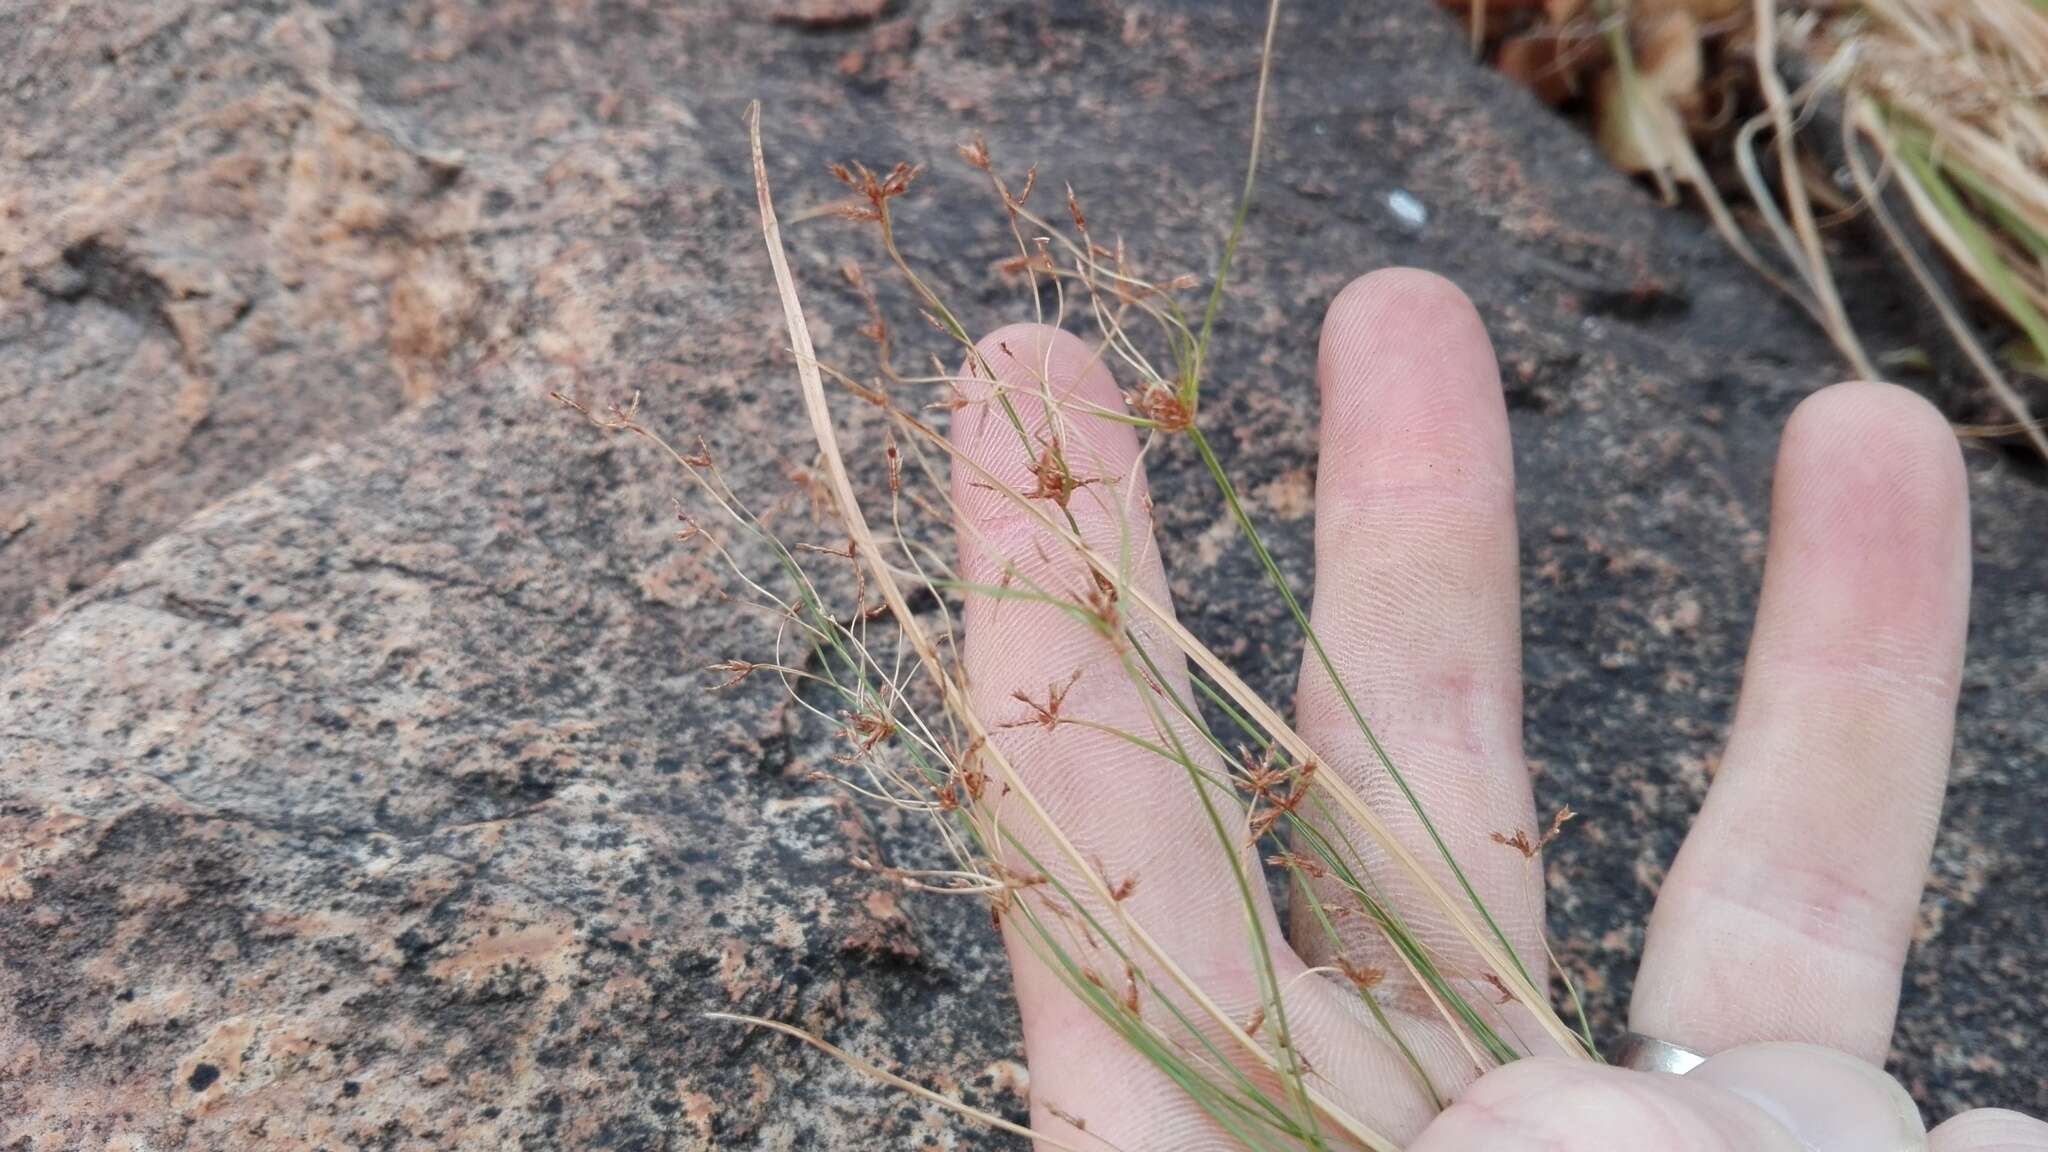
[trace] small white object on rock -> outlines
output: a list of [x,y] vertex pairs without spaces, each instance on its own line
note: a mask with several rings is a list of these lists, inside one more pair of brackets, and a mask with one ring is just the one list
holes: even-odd
[[1419,199],[1404,189],[1397,189],[1387,195],[1386,203],[1389,210],[1405,225],[1412,229],[1419,230],[1428,223],[1428,209]]

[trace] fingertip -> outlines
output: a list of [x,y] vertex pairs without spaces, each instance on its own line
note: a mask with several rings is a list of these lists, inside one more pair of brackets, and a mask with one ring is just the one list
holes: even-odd
[[1882,518],[1906,528],[1932,526],[1966,528],[1967,488],[1959,444],[1949,423],[1932,404],[1914,392],[1892,384],[1853,382],[1826,387],[1804,400],[1789,418],[1781,443],[1778,466],[1781,489],[1789,483],[1791,497],[1814,493],[1823,497],[1816,510],[1835,520],[1863,523]]
[[[961,404],[951,419],[951,438],[958,451],[975,465],[969,472],[991,472],[982,482],[1030,489],[1037,458],[1058,439],[1060,455],[1075,471],[1096,479],[1120,479],[1137,453],[1137,440],[1130,427],[1101,415],[1124,412],[1124,401],[1098,347],[1071,333],[1049,325],[1020,322],[994,330],[976,344],[974,352],[964,357],[957,381]],[[1001,500],[969,498],[966,503],[996,508]],[[967,478],[956,468],[956,480]]]
[[1930,1136],[1930,1152],[2048,1152],[2048,1123],[2014,1111],[1986,1108],[1963,1113],[1938,1126]]
[[1549,1056],[1520,1059],[1488,1072],[1462,1094],[1409,1148],[1411,1152],[1555,1152],[1559,1149],[1657,1149],[1664,1152],[1788,1152],[1804,1147],[1769,1116],[1746,1100],[1693,1078],[1650,1074]]
[[1885,382],[1847,381],[1821,388],[1801,401],[1788,421],[1788,436],[1796,429],[1810,425],[1827,426],[1842,422],[1852,427],[1872,427],[1897,430],[1896,435],[1915,439],[1924,446],[1954,448],[1954,438],[1947,421],[1931,402],[1907,387]]
[[1904,1087],[1875,1064],[1828,1046],[1794,1043],[1758,1043],[1720,1051],[1685,1075],[1688,1080],[1713,1085],[1752,1103],[1798,1139],[1798,1146],[1817,1152],[1863,1152],[1924,1147],[1927,1133],[1916,1104]]
[[1096,348],[1072,333],[1050,325],[1022,322],[999,327],[976,343],[975,354],[965,357],[961,374],[969,401],[986,399],[990,387],[983,377],[983,365],[995,373],[998,380],[1011,389],[1048,389],[1055,400],[1076,398],[1099,404],[1111,401],[1121,402],[1108,369]]
[[1412,322],[1402,329],[1462,328],[1483,333],[1483,326],[1473,303],[1454,282],[1432,271],[1408,267],[1389,267],[1368,273],[1351,280],[1335,297],[1326,312],[1324,328],[1326,340],[1333,328],[1345,330],[1378,328],[1395,318]]
[[1802,604],[1830,609],[1828,615],[1878,625],[1906,645],[1944,656],[1953,647],[1960,658],[1961,621],[1967,611],[1969,576],[1968,488],[1959,445],[1947,420],[1923,397],[1893,384],[1843,383],[1819,391],[1801,403],[1786,424],[1774,483],[1771,574],[1803,585],[1796,595]]
[[[1513,481],[1505,405],[1490,339],[1476,307],[1454,283],[1432,272],[1413,268],[1385,268],[1357,278],[1340,291],[1327,310],[1320,340],[1318,369],[1325,461],[1354,455],[1375,461],[1369,473],[1375,483],[1456,487],[1464,479],[1492,485]],[[1342,486],[1331,493],[1343,500]]]

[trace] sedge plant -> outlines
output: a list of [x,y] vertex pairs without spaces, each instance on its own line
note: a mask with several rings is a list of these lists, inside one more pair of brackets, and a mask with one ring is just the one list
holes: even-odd
[[[1036,169],[1009,180],[982,140],[966,142],[958,159],[986,180],[1035,321],[1089,331],[1093,351],[1136,383],[1118,411],[1056,394],[1048,380],[1005,385],[960,318],[902,251],[897,232],[918,168],[833,167],[851,194],[834,212],[873,232],[889,269],[964,363],[963,371],[900,372],[892,328],[863,274],[848,277],[867,303],[873,371],[831,365],[818,355],[784,248],[762,149],[758,104],[747,113],[760,219],[811,436],[827,541],[791,542],[731,487],[701,440],[693,452],[674,447],[627,405],[599,411],[557,396],[601,427],[659,443],[713,515],[688,514],[683,534],[724,567],[731,597],[775,623],[774,649],[718,663],[723,686],[770,676],[842,749],[820,780],[919,819],[951,863],[941,868],[864,867],[913,892],[984,901],[1076,999],[1248,1150],[1398,1149],[1370,1118],[1349,1113],[1291,1042],[1286,999],[1255,904],[1269,866],[1284,873],[1309,922],[1335,942],[1341,921],[1369,924],[1455,1035],[1474,1073],[1541,1051],[1598,1059],[1582,1009],[1561,1015],[1548,995],[1556,959],[1538,965],[1517,954],[1358,706],[1261,533],[1202,417],[1208,365],[1232,261],[1252,213],[1278,3],[1269,11],[1243,191],[1212,277],[1142,275],[1119,242],[1101,244],[1071,187],[1053,212],[1040,211]],[[1181,438],[1212,480],[1215,500],[1248,545],[1313,662],[1328,676],[1400,803],[1426,833],[1421,850],[1395,835],[1388,816],[1319,759],[1282,713],[1133,578],[1150,541],[1126,529],[1112,547],[1085,539],[1072,507],[1083,488],[1108,505],[1139,498],[1120,478],[1088,475],[1061,430],[1080,415],[1130,424],[1144,437],[1143,454]],[[1230,1010],[1124,907],[1136,878],[1111,874],[1068,835],[1003,749],[1002,728],[1087,725],[1177,767],[1233,867],[1260,999],[1249,1014]],[[1116,671],[1142,690],[1150,722],[1130,729],[1101,726],[1068,704],[1075,680],[1016,696],[1016,719],[983,716],[968,702],[957,605],[967,596],[1048,607],[1087,626],[1114,651]],[[971,545],[1003,558],[997,580],[970,580],[951,557],[955,479],[989,493],[1087,575],[1079,588],[1033,577],[1042,568],[983,535]],[[1034,463],[1028,485],[1005,479],[956,447],[944,424],[976,407]],[[1033,1136],[1017,1124],[907,1080],[786,1022],[718,1015],[795,1037],[898,1088],[1002,1130]],[[1428,1098],[1443,1106],[1449,1093],[1407,1046],[1375,991],[1384,974],[1345,966],[1327,975],[1353,991]],[[1449,975],[1439,948],[1409,928],[1413,911],[1391,896],[1388,869],[1480,960],[1481,975]],[[878,459],[841,435],[852,410],[883,429]],[[1546,835],[1499,838],[1530,859],[1571,814],[1563,811]],[[1185,691],[1162,667],[1188,665]],[[771,558],[754,571],[741,556]]]

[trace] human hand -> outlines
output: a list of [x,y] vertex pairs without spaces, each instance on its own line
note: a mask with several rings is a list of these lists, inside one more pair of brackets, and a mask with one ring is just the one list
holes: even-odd
[[[1346,921],[1335,945],[1296,919],[1290,948],[1262,886],[1249,898],[1296,1051],[1325,1097],[1415,1151],[1669,1149],[1681,1152],[1923,1149],[1929,1140],[1909,1099],[1875,1067],[1888,1050],[1902,970],[1945,786],[1971,579],[1965,475],[1951,430],[1926,402],[1892,386],[1850,383],[1815,394],[1791,417],[1780,449],[1764,588],[1736,720],[1710,796],[1660,891],[1630,1012],[1631,1029],[1714,1058],[1684,1078],[1549,1057],[1517,1061],[1478,1079],[1474,1061],[1370,923]],[[1443,279],[1397,269],[1357,280],[1331,306],[1320,341],[1322,416],[1313,623],[1334,666],[1527,970],[1543,970],[1541,861],[1501,848],[1493,833],[1539,829],[1522,754],[1517,548],[1508,424],[1490,344],[1470,303]],[[975,710],[1062,833],[1118,887],[1118,905],[1226,1013],[1254,1022],[1264,1009],[1237,870],[1257,858],[1248,842],[1233,862],[1182,767],[1115,734],[1151,730],[1159,713],[1098,631],[1049,603],[969,594],[962,657]],[[1076,1148],[1219,1150],[1244,1146],[1066,988],[1009,919],[1005,920],[1032,1079],[1033,1130]],[[1078,479],[1067,508],[1091,548],[1121,558],[1133,586],[1163,605],[1169,594],[1152,536],[1137,433],[1085,409],[1124,406],[1097,348],[1053,330],[1018,325],[978,346],[1005,386],[1063,400],[1062,449]],[[955,478],[964,578],[988,588],[1018,576],[1086,596],[1087,566],[976,474],[1029,491],[1038,463],[975,383],[954,418]],[[1305,661],[1294,724],[1320,761],[1363,795],[1448,888],[1451,877],[1318,663]],[[1453,977],[1477,981],[1487,969],[1375,846],[1361,842],[1372,877]],[[1934,1152],[2048,1150],[2048,1126],[2010,1113],[1977,1112],[1936,1130]],[[1371,973],[1389,1025],[1454,1104],[1443,1112],[1338,971]],[[1161,641],[1163,688],[1189,696],[1185,664]],[[1041,406],[1017,404],[1030,436],[1049,439]],[[1158,622],[1134,619],[1128,627],[1157,639]]]

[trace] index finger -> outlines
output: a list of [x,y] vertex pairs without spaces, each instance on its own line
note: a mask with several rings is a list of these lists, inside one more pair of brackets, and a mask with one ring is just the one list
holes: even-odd
[[[1123,400],[1095,349],[1059,329],[1018,324],[996,332],[977,346],[993,382],[971,365],[951,434],[958,454],[952,479],[966,592],[962,658],[973,708],[1059,831],[1117,893],[1119,905],[1186,971],[1212,981],[1219,1000],[1241,1001],[1243,988],[1228,974],[1252,971],[1235,866],[1258,876],[1257,859],[1218,838],[1186,766],[1125,737],[1133,735],[1158,747],[1177,740],[1212,774],[1196,732],[1167,715],[1172,733],[1159,732],[1163,692],[1192,699],[1183,659],[1149,618],[1125,619],[1126,642],[1084,618],[1097,587],[1087,561],[1023,502],[1060,524],[1069,520],[1091,552],[1116,559],[1121,579],[1161,606],[1171,602],[1155,546],[1135,430],[1102,414],[1123,411]],[[1090,1135],[1113,1144],[1141,1144],[1151,1131],[1203,1128],[1200,1110],[1066,988],[1013,916],[1003,917],[1033,1080],[1034,1126],[1066,1134],[1074,1116]],[[996,799],[1014,868],[1053,874],[1099,925],[1113,919],[1019,804]],[[1092,931],[1074,929],[1070,949],[1117,989],[1126,985],[1119,958],[1093,946]],[[1153,699],[1127,666],[1125,644],[1148,649],[1160,678]],[[1047,901],[1043,920],[1061,932],[1072,924],[1060,898],[1027,887],[1019,898]],[[1263,884],[1254,884],[1252,911],[1276,940],[1277,924]]]

